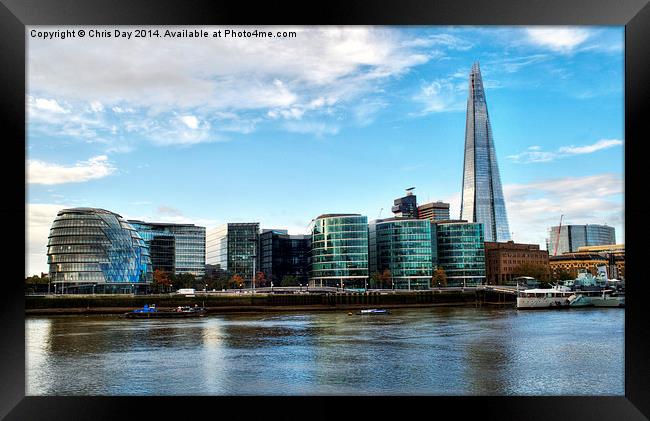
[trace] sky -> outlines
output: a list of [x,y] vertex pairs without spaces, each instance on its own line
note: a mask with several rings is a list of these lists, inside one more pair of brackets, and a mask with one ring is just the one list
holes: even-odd
[[[563,217],[563,224],[606,224],[615,227],[617,243],[624,243],[624,26],[530,27],[355,26],[345,27],[227,27],[238,30],[295,31],[296,37],[253,38],[77,37],[46,39],[30,36],[31,31],[77,30],[83,27],[31,26],[27,28],[26,275],[48,272],[46,249],[49,228],[58,210],[73,207],[96,207],[116,212],[125,218],[157,222],[193,223],[210,229],[226,222],[260,222],[262,228],[283,228],[294,234],[306,233],[311,220],[322,213],[361,213],[371,220],[390,216],[392,202],[412,186],[420,204],[441,199],[451,204],[451,218],[459,218],[469,70],[476,59],[480,64],[513,241],[546,246],[547,229]],[[109,33],[135,31],[135,27],[100,27]],[[163,33],[181,27],[143,27]],[[226,27],[187,27],[212,32]]]

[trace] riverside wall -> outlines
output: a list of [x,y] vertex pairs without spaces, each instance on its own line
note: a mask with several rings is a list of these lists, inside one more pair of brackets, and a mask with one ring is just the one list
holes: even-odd
[[432,291],[392,292],[387,293],[371,292],[362,293],[302,294],[267,294],[263,293],[249,294],[198,294],[191,296],[176,294],[148,295],[71,295],[25,296],[25,314],[116,314],[140,308],[145,304],[154,304],[161,309],[182,306],[192,306],[196,305],[206,307],[208,313],[266,311],[307,311],[312,310],[321,311],[352,308],[375,307],[414,307],[466,305],[474,305],[481,302],[475,291],[451,291],[438,290]]

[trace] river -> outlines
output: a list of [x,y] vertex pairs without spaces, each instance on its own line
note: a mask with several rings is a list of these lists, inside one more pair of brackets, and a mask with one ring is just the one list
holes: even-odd
[[26,395],[35,395],[624,395],[624,309],[516,310],[512,308],[433,307],[413,309],[394,309],[390,315],[350,315],[345,311],[302,313],[226,314],[183,320],[167,319],[135,320],[112,316],[70,316],[26,317]]

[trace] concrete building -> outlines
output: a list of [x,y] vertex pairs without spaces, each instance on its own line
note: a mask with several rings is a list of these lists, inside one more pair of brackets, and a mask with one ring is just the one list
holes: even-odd
[[441,201],[432,202],[423,204],[418,207],[418,218],[423,219],[427,219],[431,221],[435,221],[450,220],[450,204]]
[[539,281],[547,281],[549,278],[549,258],[547,250],[540,250],[539,245],[535,244],[520,244],[509,241],[504,243],[494,242],[485,242],[486,277],[488,284],[509,285],[514,285],[513,279],[522,276],[530,276],[530,273],[521,273],[521,265],[534,265],[545,269],[544,276],[537,275]]

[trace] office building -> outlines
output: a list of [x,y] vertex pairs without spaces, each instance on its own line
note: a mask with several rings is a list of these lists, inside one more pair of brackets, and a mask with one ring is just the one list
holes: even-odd
[[615,228],[607,225],[585,224],[587,225],[566,225],[550,227],[548,230],[547,245],[547,249],[551,255],[559,255],[570,252],[577,252],[580,247],[589,246],[595,246],[615,244]]
[[418,218],[423,219],[427,219],[431,221],[439,221],[450,220],[450,204],[440,201],[421,204],[418,208]]
[[312,221],[311,236],[311,259],[310,286],[330,286],[342,288],[364,288],[368,278],[368,224],[367,217],[357,214],[323,214]]
[[220,269],[228,272],[230,276],[237,275],[242,278],[246,287],[251,287],[252,283],[253,271],[258,272],[259,268],[258,245],[259,247],[259,223],[227,223],[206,232],[206,264],[216,266]]
[[152,267],[146,244],[136,230],[118,214],[103,209],[87,208],[73,208],[59,211],[50,229],[47,252],[50,279],[56,288],[54,292],[75,293],[132,293],[138,291],[145,291],[152,280]]
[[137,230],[149,248],[149,252],[152,262],[154,272],[156,269],[175,274],[191,274],[199,278],[203,277],[205,273],[205,254],[206,228],[191,224],[156,223],[134,220],[127,221]]
[[407,192],[405,196],[394,200],[394,204],[391,209],[394,214],[397,217],[414,218],[418,218],[418,209],[417,205],[416,196],[412,193],[413,187],[406,189]]
[[[490,242],[485,242],[486,277],[488,284],[497,285],[516,285],[515,278],[522,276],[532,276],[531,270],[535,272],[534,277],[539,281],[549,281],[549,258],[548,251],[540,249],[538,244],[521,244],[510,241],[504,243]],[[523,269],[527,273],[522,273]]]
[[450,221],[440,221],[436,223],[437,249],[438,266],[444,269],[447,279],[447,286],[475,286],[485,283],[486,278],[483,227],[482,223],[473,223],[461,220],[452,220]]
[[429,220],[402,218],[388,218],[370,222],[368,229],[369,255],[369,267],[370,275],[382,273],[387,270],[390,272],[392,286],[396,289],[429,289],[434,269],[434,252],[432,232],[432,224]]
[[467,104],[465,144],[461,208],[461,219],[483,224],[485,241],[502,242],[510,240],[510,235],[493,137],[479,64],[476,62],[472,67],[469,78],[469,92]]
[[310,243],[311,235],[289,235],[287,230],[263,229],[260,235],[260,271],[265,274],[265,279],[269,282],[273,282],[274,286],[280,286],[285,277],[294,277],[297,284],[307,284],[309,276]]

